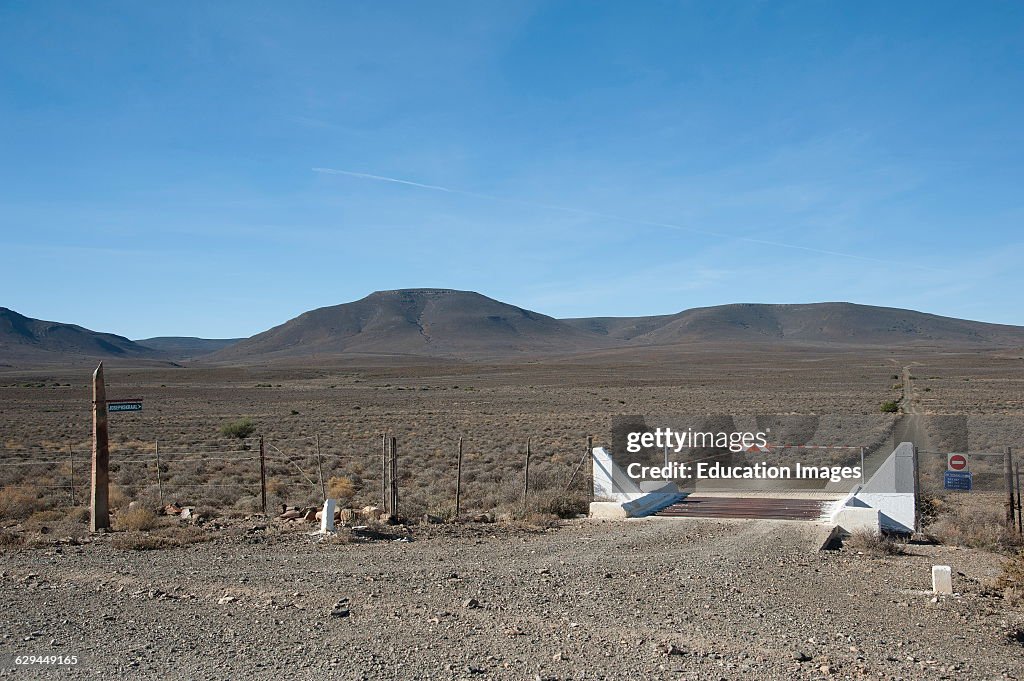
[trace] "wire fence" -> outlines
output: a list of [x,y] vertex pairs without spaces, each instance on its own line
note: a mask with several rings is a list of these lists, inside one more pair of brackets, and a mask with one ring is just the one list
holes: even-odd
[[[281,513],[281,506],[317,506],[327,496],[351,507],[387,504],[381,437],[343,441],[315,435],[295,438],[250,438],[229,442],[181,443],[164,441],[112,443],[109,463],[111,506],[116,508],[134,500],[156,507],[170,504],[232,510],[245,513]],[[589,440],[571,453],[531,438],[503,457],[473,447],[471,438],[465,438],[464,457],[456,440],[427,448],[417,441],[398,444],[403,449],[395,482],[402,490],[401,515],[434,514],[451,517],[458,499],[462,513],[478,513],[497,509],[547,512],[566,508],[555,500],[571,497],[578,503],[589,501],[592,471],[583,464],[589,454]],[[90,497],[91,451],[87,442],[58,446],[0,450],[0,494],[18,493],[26,504],[32,496],[38,508],[86,505]],[[575,510],[585,513],[585,503]]]
[[925,521],[951,508],[959,508],[977,517],[986,516],[999,519],[1019,532],[1023,530],[1021,490],[1023,460],[1016,453],[1020,448],[1005,448],[1004,451],[971,451],[953,452],[917,450],[917,478],[919,511]]

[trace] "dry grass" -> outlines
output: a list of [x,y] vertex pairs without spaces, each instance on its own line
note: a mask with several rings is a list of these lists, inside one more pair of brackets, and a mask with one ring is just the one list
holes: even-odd
[[336,476],[329,478],[326,484],[327,497],[338,500],[340,506],[344,507],[354,496],[356,492],[356,485],[350,478],[343,476]]
[[548,515],[563,519],[572,519],[579,515],[588,513],[590,500],[589,496],[580,492],[568,492],[550,488],[541,491],[532,499],[530,505],[533,512],[544,515]]
[[119,512],[114,516],[114,526],[116,530],[135,531],[147,531],[152,529],[159,524],[159,516],[153,511],[147,507],[139,506],[138,507],[126,509]]
[[[894,398],[891,375],[912,358],[880,353],[763,352],[701,348],[679,355],[646,354],[572,362],[557,360],[528,364],[389,363],[375,366],[212,367],[131,369],[131,384],[161,408],[111,420],[111,506],[122,509],[130,499],[157,506],[155,440],[160,441],[163,502],[217,508],[217,514],[260,512],[260,460],[255,444],[217,433],[234,415],[253,414],[266,441],[268,505],[320,506],[315,434],[320,436],[324,477],[332,482],[331,494],[349,508],[381,503],[381,434],[387,432],[399,439],[401,515],[449,517],[454,504],[458,440],[464,438],[461,514],[521,515],[526,437],[532,438],[530,511],[567,517],[587,511],[579,496],[560,496],[581,459],[588,435],[599,445],[608,444],[610,418],[622,414],[664,414],[670,405],[695,404],[710,413],[842,415],[841,421],[813,433],[813,441],[861,445],[885,439],[894,417],[878,413],[879,401]],[[0,469],[0,486],[37,484],[39,493],[30,510],[20,510],[27,500],[12,505],[22,517],[40,509],[67,506],[71,479],[68,446],[74,447],[76,503],[84,503],[88,492],[88,371],[63,369],[46,377],[75,387],[56,391],[17,387],[21,383],[41,380],[40,371],[7,372],[0,442],[7,444],[0,457],[20,464]],[[920,374],[934,390],[927,392],[926,408],[1013,416],[1007,422],[1024,425],[1019,373],[1006,372],[1007,361],[988,357],[920,356]],[[971,438],[983,435],[990,446],[1022,441],[1000,422],[971,422]],[[127,371],[114,368],[107,376],[112,390],[124,385]],[[575,484],[584,490],[587,470],[581,470]],[[34,459],[61,464],[20,465]]]
[[1022,545],[1021,538],[1014,530],[1006,528],[1002,515],[993,509],[975,508],[957,508],[941,514],[926,528],[927,533],[943,544],[997,551],[1006,551]]
[[0,490],[0,519],[15,520],[22,520],[27,518],[42,507],[41,495],[35,489],[8,486]]
[[0,530],[0,547],[5,548],[20,546],[24,545],[25,541],[24,535],[6,530]]
[[902,555],[906,554],[905,543],[894,538],[881,533],[864,530],[859,530],[852,533],[844,542],[844,548],[862,552],[866,554],[878,556],[891,556]]
[[1002,572],[994,585],[996,591],[1000,593],[1007,600],[1016,604],[1024,601],[1024,550],[1021,550],[1004,562]]

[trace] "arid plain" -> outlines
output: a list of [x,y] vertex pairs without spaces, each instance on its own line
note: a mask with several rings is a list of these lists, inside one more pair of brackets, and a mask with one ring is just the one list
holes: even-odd
[[[89,365],[0,373],[0,440],[5,465],[44,460],[54,464],[3,467],[4,494],[30,506],[3,521],[2,599],[8,609],[0,643],[5,652],[83,654],[76,676],[153,675],[186,668],[192,678],[221,678],[244,669],[256,678],[461,678],[1020,678],[1024,610],[999,587],[1006,549],[911,543],[898,555],[875,555],[872,548],[817,552],[823,536],[800,522],[659,520],[613,523],[556,518],[586,511],[586,471],[566,490],[591,438],[606,444],[612,417],[622,414],[800,414],[832,417],[816,436],[821,443],[884,447],[916,411],[932,449],[942,450],[949,433],[929,426],[932,414],[969,414],[972,444],[982,449],[1024,443],[1024,361],[1016,352],[710,347],[609,351],[535,362],[493,364],[415,359],[357,364],[248,366],[126,367],[107,361],[108,398],[144,398],[143,412],[110,416],[116,532],[93,538],[83,520],[90,425]],[[314,440],[319,436],[325,483],[342,492],[350,508],[380,503],[381,436],[386,431],[399,441],[401,510],[412,524],[355,531],[327,544],[310,534],[311,525],[276,520],[278,505],[312,506],[321,498]],[[198,507],[199,523],[164,517],[141,529],[121,517],[132,500],[155,508],[161,490],[164,502]],[[488,514],[484,523],[426,525],[423,514],[449,520],[454,509],[458,437],[464,438],[463,515]],[[959,596],[931,602],[930,564],[953,564]],[[261,516],[257,435],[263,435],[267,452],[270,519]],[[998,525],[1000,496],[980,494],[971,513]],[[256,428],[248,440],[225,437],[220,428],[244,417]],[[521,511],[527,438],[532,452],[529,511]],[[69,446],[76,461],[77,509],[70,506]],[[885,401],[900,401],[905,414],[881,414]],[[942,515],[960,514],[957,498],[945,498]],[[156,441],[163,457],[160,480],[156,477]]]

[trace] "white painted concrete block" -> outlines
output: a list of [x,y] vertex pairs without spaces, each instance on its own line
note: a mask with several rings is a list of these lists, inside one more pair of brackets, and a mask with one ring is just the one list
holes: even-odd
[[933,592],[936,594],[953,594],[951,571],[951,566],[936,565],[932,567]]
[[336,500],[332,499],[326,499],[324,505],[322,512],[320,533],[334,532],[334,517],[336,504]]
[[627,513],[620,503],[616,502],[591,502],[589,512],[590,517],[594,519],[623,520],[627,518]]
[[874,508],[845,506],[840,508],[832,517],[832,523],[840,527],[847,532],[866,531],[872,533],[880,533],[880,515],[878,510]]

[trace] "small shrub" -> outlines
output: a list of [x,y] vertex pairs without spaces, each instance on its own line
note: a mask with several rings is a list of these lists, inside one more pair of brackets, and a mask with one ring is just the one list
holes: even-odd
[[223,436],[232,438],[243,439],[249,437],[255,432],[256,428],[251,418],[246,417],[222,425],[220,432]]
[[26,522],[31,524],[50,523],[59,521],[65,519],[68,515],[66,512],[54,509],[49,510],[42,510],[34,512],[28,519]]
[[958,510],[957,511],[943,514],[936,520],[927,526],[927,533],[943,544],[997,551],[1003,551],[1021,546],[1021,539],[1012,528],[1007,528],[1000,512],[977,510],[972,511]]
[[25,540],[23,535],[13,532],[4,530],[0,530],[0,547],[9,547],[20,546],[24,544]]
[[1000,576],[997,581],[997,586],[1001,588],[1005,599],[1018,603],[1024,596],[1024,551],[1020,551],[1005,562]]
[[43,503],[35,489],[12,487],[8,486],[0,490],[0,519],[22,520],[27,518],[42,507]]
[[551,490],[547,490],[537,494],[531,504],[538,513],[551,515],[564,519],[571,519],[588,512],[589,508],[589,498],[584,494]]
[[350,501],[355,494],[356,490],[356,486],[350,478],[343,476],[334,476],[329,479],[326,484],[326,489],[328,498],[339,500],[339,504],[343,507]]
[[158,523],[159,518],[155,512],[145,507],[137,507],[124,510],[118,513],[115,517],[115,525],[116,529],[132,531],[145,531],[153,529]]
[[899,403],[896,401],[886,401],[881,404],[880,409],[882,413],[899,413]]
[[558,527],[560,520],[558,516],[548,513],[542,513],[530,512],[525,519],[525,523],[528,527],[536,529],[544,529]]
[[110,484],[108,488],[108,507],[111,509],[118,509],[127,506],[129,502],[129,498],[121,487],[116,484]]
[[845,547],[872,555],[885,556],[901,555],[905,554],[905,544],[881,533],[864,530],[859,530],[852,533],[844,543]]

